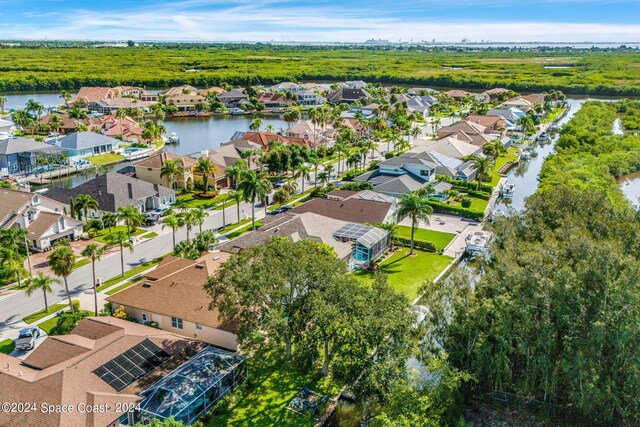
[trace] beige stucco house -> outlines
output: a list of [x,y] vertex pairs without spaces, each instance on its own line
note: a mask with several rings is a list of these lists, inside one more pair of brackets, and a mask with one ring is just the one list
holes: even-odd
[[171,153],[159,153],[155,155],[139,161],[134,164],[137,178],[152,183],[170,187],[168,180],[166,176],[162,177],[161,172],[162,167],[167,160],[176,161],[183,171],[181,175],[176,177],[173,187],[186,188],[187,184],[193,181],[194,168],[197,162],[192,158]]

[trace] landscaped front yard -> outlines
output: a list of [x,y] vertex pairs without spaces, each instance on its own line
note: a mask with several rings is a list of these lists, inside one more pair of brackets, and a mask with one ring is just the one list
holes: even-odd
[[[205,209],[213,208],[215,206],[223,202],[228,196],[228,194],[221,194],[213,198],[206,199],[202,199],[195,197],[195,193],[188,193],[186,194],[179,195],[176,197],[176,201],[173,207],[181,209],[184,208],[196,208],[201,207]],[[231,206],[235,203],[228,202],[225,207]]]
[[[27,316],[22,319],[25,323],[30,324],[34,323],[43,318],[49,315],[57,312],[69,307],[68,303],[59,303],[57,304],[49,305],[47,312],[43,309]],[[78,300],[72,300],[76,302]]]
[[6,339],[2,341],[0,341],[0,353],[9,354],[13,351],[15,347],[15,343],[14,340],[10,339]]
[[[409,248],[402,248],[387,259],[380,265],[380,272],[386,274],[390,285],[398,291],[404,294],[411,300],[415,299],[418,295],[419,290],[426,281],[433,281],[454,259],[450,257],[423,251],[415,250],[416,256],[408,256]],[[374,278],[374,273],[366,270],[358,270],[353,273],[360,279],[369,282],[373,282]]]
[[518,160],[517,149],[514,147],[510,147],[504,155],[497,158],[492,175],[492,180],[490,184],[492,186],[498,185],[499,180],[504,176],[496,172],[508,162],[515,162]]
[[[427,241],[431,242],[441,251],[455,238],[455,234],[436,231],[419,228],[415,229],[414,238],[417,240]],[[398,226],[396,233],[398,237],[411,238],[411,227],[407,226]]]
[[[111,232],[122,231],[127,232],[127,227],[123,225],[117,225],[119,226],[112,227],[110,231],[109,227],[102,230],[99,230],[97,235],[94,239],[95,241],[103,243],[107,243],[106,236]],[[137,236],[146,232],[146,230],[141,229],[137,228],[131,233],[132,237]]]

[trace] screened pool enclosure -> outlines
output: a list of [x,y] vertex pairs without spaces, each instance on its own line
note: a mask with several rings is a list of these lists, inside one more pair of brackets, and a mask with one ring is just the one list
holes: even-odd
[[130,414],[130,420],[144,424],[148,424],[154,419],[164,420],[171,417],[186,424],[191,424],[204,414],[220,399],[232,390],[246,378],[246,364],[245,357],[237,354],[212,347],[206,347],[188,361],[146,390],[141,393],[143,399],[138,410]]
[[354,243],[351,259],[349,265],[353,268],[359,268],[366,267],[369,263],[374,261],[384,254],[389,247],[390,243],[390,232],[377,227],[369,226],[358,224],[346,224],[338,230],[333,233],[333,237],[338,240],[343,242],[350,241]]

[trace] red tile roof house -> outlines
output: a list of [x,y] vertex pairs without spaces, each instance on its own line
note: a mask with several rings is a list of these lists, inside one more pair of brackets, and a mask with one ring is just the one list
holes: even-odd
[[506,121],[502,117],[498,116],[478,115],[470,115],[462,120],[478,124],[487,128],[485,132],[489,131],[494,131],[502,135],[504,134],[506,125]]
[[480,124],[469,121],[461,121],[449,126],[438,129],[438,139],[440,139],[452,136],[461,141],[467,142],[477,146],[482,146],[492,140],[501,136],[501,135]]
[[272,108],[285,107],[293,104],[293,100],[287,100],[283,94],[271,92],[264,92],[258,97],[258,101],[264,104],[266,108]]
[[111,99],[116,97],[117,93],[114,89],[106,87],[82,87],[78,92],[76,96],[71,99],[66,104],[71,107],[75,105],[75,104],[79,99],[83,99],[87,105],[92,102],[95,102],[107,99]]
[[[10,427],[118,427],[123,416],[133,422],[141,416],[149,416],[152,409],[151,403],[167,405],[167,401],[152,392],[162,385],[172,399],[172,393],[179,389],[185,393],[180,397],[191,401],[201,389],[179,388],[180,382],[172,387],[165,378],[179,378],[195,368],[214,370],[221,357],[234,360],[232,388],[245,378],[246,372],[242,357],[222,350],[216,350],[199,341],[125,320],[109,317],[88,317],[79,322],[69,335],[50,336],[23,360],[0,353],[0,387],[4,401],[20,404],[34,404],[28,410],[0,411],[0,425]],[[139,405],[143,408],[143,412],[133,411]],[[202,381],[200,385],[207,386],[213,383]],[[209,405],[197,409],[208,410]],[[214,392],[221,391],[207,388]]]
[[263,149],[268,150],[270,147],[270,143],[277,142],[284,144],[292,144],[304,146],[308,148],[313,148],[318,146],[318,144],[307,139],[295,137],[287,137],[271,132],[245,132],[241,137],[233,139],[241,139],[253,142],[259,144]]

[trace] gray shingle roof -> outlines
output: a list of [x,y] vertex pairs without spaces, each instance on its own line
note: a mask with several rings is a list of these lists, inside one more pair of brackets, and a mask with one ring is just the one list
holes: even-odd
[[86,131],[88,132],[76,132],[60,138],[60,148],[75,150],[89,148],[111,144],[115,145],[119,142],[116,139],[92,132]]
[[[72,189],[53,188],[47,193],[47,197],[63,203],[68,204],[71,197],[76,197],[80,194],[86,194],[98,201],[100,210],[114,212],[119,208],[133,204],[139,204],[138,201],[150,196],[166,196],[171,194],[175,194],[175,191],[167,187],[151,183],[114,172],[109,172],[105,174],[84,183]],[[129,197],[128,185],[131,185],[131,192],[132,197]]]
[[0,141],[0,154],[5,155],[26,152],[44,151],[53,153],[63,151],[56,147],[30,139],[19,137],[13,137],[1,140]]

